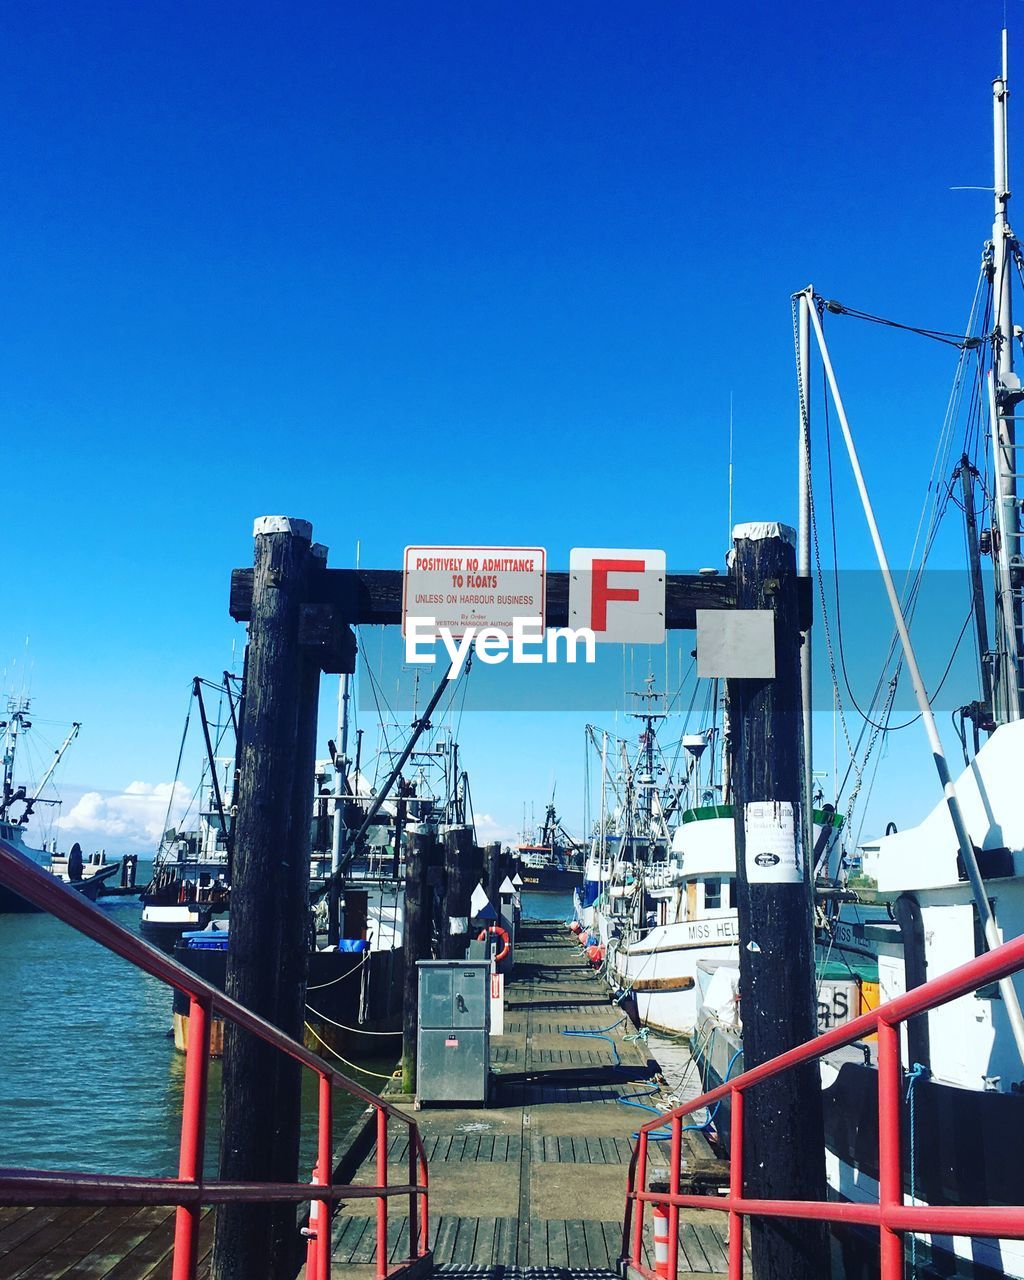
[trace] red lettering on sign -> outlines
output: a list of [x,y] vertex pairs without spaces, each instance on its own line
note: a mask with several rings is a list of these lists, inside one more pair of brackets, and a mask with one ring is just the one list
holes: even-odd
[[644,573],[647,563],[642,560],[597,559],[592,562],[591,619],[590,627],[595,633],[607,630],[607,605],[609,601],[638,602],[640,592],[635,588],[609,587],[608,582],[608,575],[613,572],[628,573]]

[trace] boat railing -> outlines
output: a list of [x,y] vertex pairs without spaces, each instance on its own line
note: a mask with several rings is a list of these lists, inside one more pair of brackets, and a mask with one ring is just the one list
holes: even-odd
[[[751,1069],[641,1126],[629,1165],[621,1257],[629,1272],[650,1280],[677,1280],[680,1209],[718,1210],[729,1216],[728,1280],[742,1280],[744,1264],[744,1218],[765,1217],[812,1220],[878,1229],[880,1236],[880,1280],[902,1280],[904,1273],[904,1238],[907,1234],[1024,1239],[1024,1206],[990,1205],[928,1205],[904,1202],[901,1143],[902,1101],[901,1024],[1024,969],[1024,937],[1019,937],[852,1020]],[[744,1136],[743,1107],[746,1093],[760,1082],[877,1033],[878,1145],[879,1194],[877,1203],[747,1198],[745,1194],[743,1170]],[[686,1118],[727,1098],[730,1104],[729,1183],[727,1195],[680,1193],[683,1127]],[[668,1257],[656,1271],[644,1264],[644,1218],[647,1204],[660,1205],[668,1217]],[[648,1147],[653,1132],[667,1129],[669,1146],[669,1189],[648,1190]]]
[[[0,1167],[0,1205],[102,1205],[167,1206],[176,1208],[172,1280],[195,1280],[198,1262],[199,1222],[205,1206],[279,1202],[310,1203],[305,1280],[329,1280],[331,1269],[331,1228],[334,1206],[341,1200],[376,1199],[375,1280],[429,1266],[428,1173],[426,1156],[418,1127],[412,1118],[341,1073],[299,1043],[167,955],[133,935],[69,887],[37,868],[9,842],[0,838],[0,883],[140,969],[189,997],[189,1026],[177,1177],[144,1177]],[[203,1167],[211,1025],[215,1016],[234,1024],[292,1058],[318,1076],[317,1162],[310,1182],[276,1183],[206,1179]],[[334,1182],[333,1134],[334,1090],[339,1090],[371,1107],[376,1115],[376,1182],[355,1184]],[[406,1202],[408,1214],[408,1257],[389,1267],[388,1203],[398,1196]],[[407,1128],[409,1157],[408,1182],[388,1184],[389,1123]]]

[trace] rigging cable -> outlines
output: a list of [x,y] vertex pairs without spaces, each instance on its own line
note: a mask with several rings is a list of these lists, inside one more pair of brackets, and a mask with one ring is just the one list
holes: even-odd
[[883,326],[909,332],[964,350],[973,349],[984,341],[990,340],[990,335],[981,336],[964,335],[902,323],[845,306],[835,300],[818,299],[819,304],[833,314],[847,316]]

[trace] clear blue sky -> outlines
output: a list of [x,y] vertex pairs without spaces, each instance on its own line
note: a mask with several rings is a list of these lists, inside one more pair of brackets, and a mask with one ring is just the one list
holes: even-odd
[[[990,183],[991,78],[997,71],[1001,3],[715,5],[572,3],[404,4],[40,3],[8,4],[0,20],[0,237],[6,305],[0,311],[0,419],[6,467],[5,599],[0,648],[9,686],[20,686],[26,644],[38,714],[86,724],[65,776],[82,788],[169,781],[191,674],[221,672],[240,633],[226,613],[229,569],[250,560],[252,517],[271,512],[307,517],[338,563],[397,567],[406,542],[540,544],[561,568],[572,545],[664,546],[675,569],[722,563],[727,533],[726,465],[729,394],[735,393],[735,517],[795,519],[795,416],[789,294],[809,282],[857,307],[955,331],[965,320],[990,215],[990,197],[949,187]],[[949,350],[833,323],[850,406],[895,562],[908,552],[953,369]],[[525,798],[541,803],[555,774],[567,815],[578,818],[583,716],[468,717],[463,736],[478,808],[514,827]],[[848,565],[871,563],[858,512],[850,507],[841,549]],[[1011,59],[1024,85],[1024,6],[1011,0]],[[918,795],[892,778],[904,821],[933,793],[923,771]]]

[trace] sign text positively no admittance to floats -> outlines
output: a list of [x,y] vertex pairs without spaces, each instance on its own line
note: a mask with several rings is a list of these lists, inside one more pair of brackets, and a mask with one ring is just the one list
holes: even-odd
[[402,629],[405,635],[410,618],[432,619],[436,635],[445,630],[457,640],[473,629],[494,628],[511,635],[515,619],[535,620],[542,631],[544,625],[546,560],[544,548],[439,546],[411,546],[405,550]]

